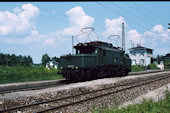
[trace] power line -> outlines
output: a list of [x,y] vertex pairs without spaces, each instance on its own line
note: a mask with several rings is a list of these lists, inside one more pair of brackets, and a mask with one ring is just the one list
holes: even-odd
[[[98,4],[107,9],[113,13],[115,14],[115,13],[119,15],[119,16],[123,16],[121,14],[115,11],[110,8],[105,6],[98,2],[97,1]],[[147,28],[141,25],[135,21],[127,17],[125,18],[133,22],[145,30],[149,28]],[[125,17],[125,16],[124,15],[124,17]]]
[[[147,22],[148,16],[147,18],[145,17],[144,16],[145,20],[144,18],[143,20],[143,16],[141,17],[137,15],[135,15],[135,16],[139,17],[137,18],[142,20],[146,23],[149,23]],[[124,11],[129,13],[127,14],[129,14],[133,13],[126,10],[124,10],[123,8],[114,3],[111,4],[113,4],[119,8],[123,9],[123,12]],[[142,14],[144,13],[135,8],[136,10],[134,11],[137,11],[143,15],[144,15],[146,14]],[[125,5],[133,9],[132,7],[128,6],[128,4]],[[152,20],[151,22],[155,24]],[[149,20],[150,20],[150,19],[149,18]],[[149,25],[150,25],[151,24],[149,24]]]
[[[162,21],[166,21],[160,18],[159,16],[157,16],[151,13],[150,11],[144,8],[140,5],[136,3],[134,3],[144,10],[146,12],[148,13],[148,16],[152,17],[154,19],[158,22],[157,20],[159,20],[161,23]],[[151,16],[151,15],[153,15]],[[152,16],[153,16],[153,17]],[[157,20],[156,20],[157,19]]]
[[[150,13],[148,13],[148,14],[141,11],[135,7],[132,7],[127,4],[127,3],[123,2],[125,5],[126,3],[126,7],[127,6],[131,8],[132,8],[136,9],[134,10],[137,11],[143,15],[147,16],[145,17],[148,18],[148,16],[152,18],[151,21],[153,22],[155,20],[157,24],[157,21],[159,23],[161,23],[156,20],[155,19],[155,17],[152,17]],[[139,5],[135,3],[134,3],[134,5]]]

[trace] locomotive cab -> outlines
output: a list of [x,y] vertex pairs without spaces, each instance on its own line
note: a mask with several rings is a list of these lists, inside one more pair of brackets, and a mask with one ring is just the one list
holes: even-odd
[[87,44],[79,44],[76,46],[73,47],[76,49],[76,54],[93,54],[98,51],[96,49],[94,46],[87,46]]

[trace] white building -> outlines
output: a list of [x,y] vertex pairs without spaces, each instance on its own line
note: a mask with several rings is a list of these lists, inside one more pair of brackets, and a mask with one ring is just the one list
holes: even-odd
[[55,68],[55,70],[58,66],[58,62],[57,62],[54,60],[50,60],[48,63],[47,61],[46,68],[50,69],[51,68]]
[[164,69],[164,64],[162,60],[160,63],[159,65],[157,61],[152,62],[159,68],[162,69]]
[[152,54],[153,50],[145,47],[142,47],[142,46],[138,44],[137,47],[130,48],[129,51],[129,57],[130,57],[132,61],[132,65],[139,65],[148,66],[151,62],[151,58],[154,56]]

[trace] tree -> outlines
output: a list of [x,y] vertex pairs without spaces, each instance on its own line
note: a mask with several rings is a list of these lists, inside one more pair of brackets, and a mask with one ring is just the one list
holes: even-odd
[[44,65],[44,67],[49,60],[50,62],[50,56],[49,58],[48,54],[44,54],[42,57],[42,61],[41,59],[42,65]]
[[30,55],[28,55],[28,60],[30,65],[34,64],[33,63],[33,61]]
[[60,58],[58,58],[55,56],[56,57],[52,57],[52,59],[59,63],[60,62]]
[[0,65],[5,65],[6,63],[6,59],[4,54],[0,53]]
[[32,64],[32,59],[29,55],[28,57],[24,56],[23,59],[23,65],[27,66],[31,66]]
[[129,58],[129,54],[127,53],[124,55]]
[[4,65],[13,66],[20,65],[31,66],[33,63],[33,61],[31,57],[30,56],[29,54],[28,57],[26,56],[20,56],[22,55],[16,56],[15,54],[9,55],[11,54],[4,54],[0,53],[0,65]]
[[17,59],[15,54],[12,54],[10,59],[11,65],[12,66],[18,65],[17,64]]
[[161,55],[162,56],[157,55],[156,59],[158,63],[159,64],[162,60],[163,62],[163,56]]
[[147,68],[150,69],[160,69],[153,63],[152,63],[148,65]]

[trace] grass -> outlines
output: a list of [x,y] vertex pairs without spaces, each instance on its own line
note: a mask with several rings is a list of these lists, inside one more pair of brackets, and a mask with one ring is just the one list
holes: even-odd
[[131,68],[131,72],[133,72],[144,71],[146,69],[142,66],[138,65],[133,65]]
[[8,83],[19,82],[36,81],[42,80],[46,80],[61,79],[62,77],[62,76],[57,74],[58,70],[59,69],[48,69],[44,67],[40,67],[36,66],[34,67],[18,66],[11,66],[13,67],[5,66],[0,66],[0,84]]
[[158,101],[159,102],[155,102],[151,99],[147,100],[145,98],[141,104],[131,105],[126,106],[128,107],[123,107],[119,109],[118,106],[113,107],[109,109],[105,108],[106,109],[94,110],[93,113],[170,113],[170,91],[169,93],[166,89],[165,95],[166,93],[166,98]]

